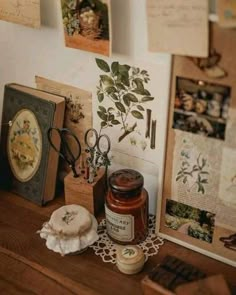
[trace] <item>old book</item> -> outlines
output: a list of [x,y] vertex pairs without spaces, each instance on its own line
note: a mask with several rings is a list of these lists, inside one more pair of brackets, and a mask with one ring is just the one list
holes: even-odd
[[[40,205],[42,205],[54,198],[56,185],[58,161],[59,156],[50,145],[47,136],[48,130],[51,126],[61,128],[63,123],[65,108],[65,101],[64,97],[52,94],[22,85],[14,84],[9,84],[5,86],[2,121],[1,144],[1,151],[3,163],[0,168],[0,174],[4,175],[7,181],[11,190],[24,197]],[[54,141],[56,148],[60,148],[60,141],[57,136]]]

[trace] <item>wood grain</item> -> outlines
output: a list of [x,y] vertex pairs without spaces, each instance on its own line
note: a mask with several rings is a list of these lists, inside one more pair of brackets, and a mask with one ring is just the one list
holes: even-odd
[[56,199],[45,207],[39,207],[11,193],[0,191],[0,289],[0,294],[43,294],[42,290],[43,286],[49,286],[47,290],[49,290],[50,286],[59,292],[46,292],[49,294],[88,294],[95,295],[99,294],[108,295],[133,294],[137,295],[142,294],[141,287],[141,281],[146,274],[151,271],[154,266],[161,262],[166,255],[174,255],[199,268],[208,274],[216,274],[223,273],[225,277],[231,284],[235,284],[235,269],[223,263],[219,262],[170,242],[166,241],[164,246],[161,247],[159,254],[149,259],[144,268],[144,271],[136,275],[128,276],[121,273],[117,270],[116,266],[108,263],[103,263],[100,257],[95,256],[93,250],[89,249],[80,255],[63,257],[47,249],[44,242],[35,231],[40,230],[43,223],[48,220],[52,211],[64,204],[64,199],[60,198]]

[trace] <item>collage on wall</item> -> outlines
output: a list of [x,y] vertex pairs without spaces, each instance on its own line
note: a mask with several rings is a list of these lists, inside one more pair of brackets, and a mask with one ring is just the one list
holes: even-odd
[[184,245],[214,257],[235,266],[236,256],[236,164],[236,146],[235,135],[236,113],[235,87],[236,63],[232,56],[231,48],[236,46],[236,35],[230,30],[225,30],[215,24],[211,26],[212,48],[209,58],[191,58],[178,56],[174,57],[171,92],[171,102],[169,112],[169,120],[167,140],[167,145],[163,197],[161,201],[159,231],[164,236]]

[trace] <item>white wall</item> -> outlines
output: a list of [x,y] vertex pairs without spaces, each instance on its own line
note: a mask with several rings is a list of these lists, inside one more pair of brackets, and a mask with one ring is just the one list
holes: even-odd
[[[37,75],[92,91],[93,87],[90,77],[94,69],[94,60],[97,55],[91,53],[65,47],[61,17],[60,0],[41,0],[42,27],[38,30],[33,29],[19,25],[0,21],[0,113],[2,108],[4,85],[10,82],[15,82],[34,87],[34,77]],[[170,55],[149,53],[147,48],[147,33],[145,7],[145,0],[112,0],[112,19],[113,41],[113,53],[111,59],[116,61],[120,58],[128,60],[140,60],[154,64],[163,69],[163,75],[162,80],[158,82],[161,104],[160,116],[163,126],[159,126],[159,148],[158,153],[159,173],[160,177],[163,171],[164,140],[166,121],[166,112],[167,112],[170,70]],[[156,200],[156,195],[152,194],[150,204],[151,212],[155,212]],[[158,180],[152,179],[159,187],[161,183],[161,176]]]

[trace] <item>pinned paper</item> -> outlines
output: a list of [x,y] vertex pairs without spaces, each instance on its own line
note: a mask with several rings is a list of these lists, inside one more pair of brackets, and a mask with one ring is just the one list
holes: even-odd
[[217,12],[219,19],[219,25],[223,27],[233,28],[236,27],[236,0],[218,0],[217,3]]
[[150,51],[155,51],[166,52],[179,55],[206,57],[208,56],[209,41],[208,34],[209,36],[208,19],[208,1],[204,0],[168,0],[170,1],[162,0],[147,0],[148,35],[149,41],[149,47]]
[[40,0],[10,0],[12,1],[6,0],[1,0],[0,3],[0,19],[2,20],[11,22],[24,25],[27,26],[38,28],[40,27]]

